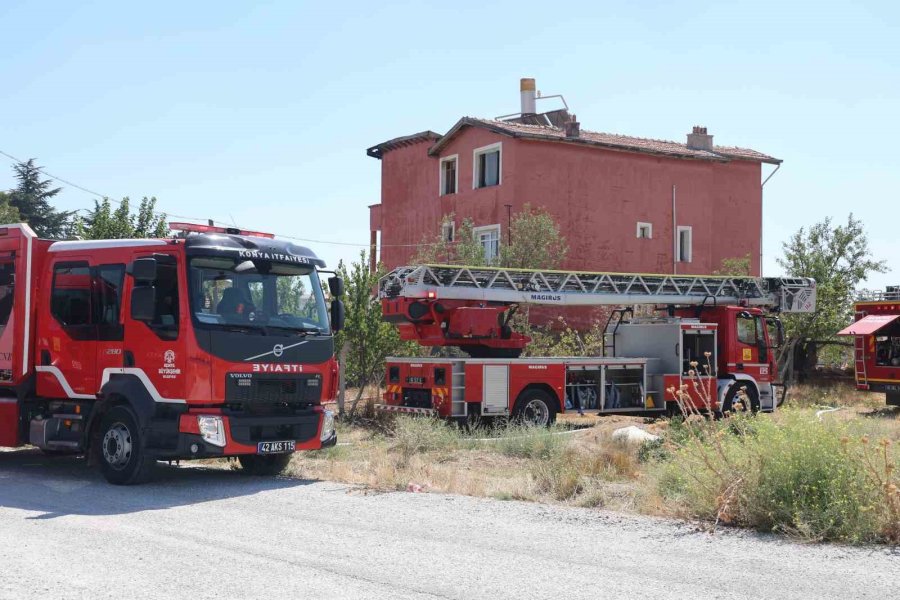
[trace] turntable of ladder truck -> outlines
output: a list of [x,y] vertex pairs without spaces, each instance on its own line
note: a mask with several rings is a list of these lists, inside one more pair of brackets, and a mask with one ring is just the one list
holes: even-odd
[[[396,268],[378,282],[383,318],[397,325],[402,339],[413,340],[430,347],[458,347],[470,358],[388,358],[386,366],[386,390],[379,410],[454,418],[511,417],[538,425],[549,425],[568,405],[596,409],[599,414],[659,415],[674,412],[677,398],[665,390],[685,388],[696,408],[720,413],[739,409],[770,412],[783,401],[786,389],[777,379],[775,348],[783,342],[782,322],[772,313],[815,311],[816,284],[812,279],[682,275],[653,275],[570,271],[543,271],[461,266],[415,265]],[[518,307],[525,304],[570,307],[616,306],[606,325],[603,357],[518,358],[531,339],[511,329],[509,322]],[[659,317],[635,318],[633,305],[656,305]],[[735,401],[742,388],[748,401]]]
[[860,292],[855,307],[855,322],[837,334],[854,337],[854,364],[857,389],[861,390],[885,393],[887,405],[900,406],[900,286],[889,286],[883,291],[868,291]]
[[332,414],[321,405],[335,396],[338,373],[332,334],[343,325],[342,279],[328,278],[332,300],[330,317],[319,276],[325,264],[309,249],[264,233],[172,222],[179,235],[169,239],[58,241],[39,239],[26,224],[0,225],[0,446],[14,447],[30,444],[46,452],[84,454],[113,484],[132,484],[146,479],[155,461],[236,456],[245,470],[257,473],[280,472],[295,451],[316,449],[337,443]]

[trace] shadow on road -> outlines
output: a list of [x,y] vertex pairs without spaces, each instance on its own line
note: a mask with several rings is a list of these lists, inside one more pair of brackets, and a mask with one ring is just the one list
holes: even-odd
[[312,480],[265,477],[250,477],[238,471],[214,468],[170,466],[160,463],[152,480],[147,484],[126,487],[109,485],[96,468],[87,466],[83,458],[67,456],[47,456],[34,449],[0,452],[0,507],[15,508],[40,513],[27,518],[34,519],[47,519],[68,515],[110,515],[162,509],[263,493],[267,491],[309,485]]

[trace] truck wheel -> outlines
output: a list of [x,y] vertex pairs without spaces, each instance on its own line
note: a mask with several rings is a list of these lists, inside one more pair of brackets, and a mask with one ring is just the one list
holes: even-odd
[[514,421],[527,426],[534,426],[549,427],[556,421],[556,402],[546,391],[538,389],[525,391],[516,402],[512,415]]
[[[760,408],[758,393],[754,385],[738,381],[728,390],[722,405],[722,413],[749,412],[754,414],[758,413]],[[743,386],[747,398],[742,400],[738,397],[738,393]]]
[[240,455],[238,459],[244,472],[250,475],[263,476],[275,476],[281,474],[288,465],[293,455],[291,454],[280,454],[267,456],[255,455]]
[[147,457],[142,436],[135,416],[131,409],[125,406],[115,406],[103,416],[100,426],[100,446],[99,451],[101,472],[108,482],[117,485],[130,485],[144,482],[151,476],[155,461]]

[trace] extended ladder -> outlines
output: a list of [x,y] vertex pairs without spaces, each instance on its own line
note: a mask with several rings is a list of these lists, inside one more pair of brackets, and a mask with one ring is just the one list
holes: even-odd
[[508,269],[501,268],[442,265],[413,265],[396,268],[379,281],[380,298],[404,297],[409,298],[475,300],[489,302],[579,306],[646,304],[675,304],[679,305],[728,304],[765,307],[783,312],[803,313],[814,312],[816,295],[815,281],[808,278],[774,278],[719,276],[611,273],[577,271]]

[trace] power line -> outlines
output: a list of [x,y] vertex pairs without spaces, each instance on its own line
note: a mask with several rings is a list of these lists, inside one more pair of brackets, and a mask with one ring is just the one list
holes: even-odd
[[[35,167],[36,170],[51,179],[62,183],[107,201],[120,205],[122,201],[89,189],[47,171],[42,167]],[[317,244],[347,246],[361,248],[369,248],[371,244],[310,239],[273,233],[277,237],[308,243]],[[233,227],[233,225],[224,221],[212,220],[205,218],[196,217],[158,211],[153,211],[154,215],[165,218],[170,217],[192,221],[205,222],[211,221],[215,225],[226,227]],[[397,244],[381,245],[380,248],[397,248],[401,247],[414,248],[439,245],[443,242],[424,242],[416,244]],[[0,155],[22,165],[27,162],[0,149]],[[82,212],[88,209],[77,209],[72,212]]]

